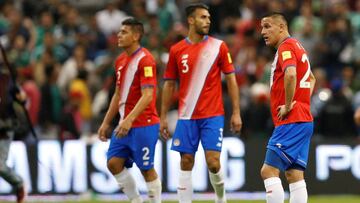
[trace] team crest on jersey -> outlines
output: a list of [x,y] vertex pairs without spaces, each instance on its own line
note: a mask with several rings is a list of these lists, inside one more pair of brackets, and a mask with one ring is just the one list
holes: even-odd
[[292,58],[291,53],[290,51],[283,51],[282,54],[283,61],[286,61],[284,60],[288,59]]
[[173,142],[174,147],[175,146],[179,146],[180,144],[180,140],[179,139],[175,139]]

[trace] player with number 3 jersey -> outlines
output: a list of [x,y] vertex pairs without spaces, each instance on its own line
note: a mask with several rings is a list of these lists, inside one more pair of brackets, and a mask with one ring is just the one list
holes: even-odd
[[179,117],[173,137],[171,149],[180,153],[181,158],[180,165],[178,193],[180,203],[186,203],[191,202],[193,193],[191,172],[194,164],[194,158],[200,142],[205,151],[205,155],[209,173],[210,181],[216,193],[216,203],[226,203],[224,179],[220,166],[220,155],[222,144],[222,136],[224,124],[224,112],[222,98],[221,73],[225,74],[229,94],[232,102],[233,112],[230,121],[233,132],[239,132],[241,128],[242,122],[240,117],[239,98],[239,93],[235,78],[233,64],[226,44],[221,40],[208,36],[210,24],[210,19],[209,8],[204,4],[199,3],[189,5],[186,9],[186,14],[189,26],[189,32],[187,37],[171,47],[168,64],[164,75],[165,83],[163,88],[161,113],[160,130],[164,138],[169,139],[169,135],[166,116],[175,87],[176,81],[179,81],[179,106],[178,111]]

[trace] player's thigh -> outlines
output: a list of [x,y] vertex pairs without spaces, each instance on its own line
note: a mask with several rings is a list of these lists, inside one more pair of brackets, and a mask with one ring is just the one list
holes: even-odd
[[143,127],[133,128],[134,132],[131,149],[132,151],[132,155],[134,159],[135,162],[140,169],[141,170],[148,170],[154,167],[154,158],[157,140],[158,140],[159,130],[159,123],[154,125]]
[[308,158],[309,146],[313,131],[313,122],[307,122],[305,123],[295,123],[282,125],[275,128],[271,138],[270,139],[267,148],[277,153],[279,157],[280,157],[288,164],[289,164],[287,168],[283,168],[286,170],[294,164],[298,164],[304,168],[306,168]]
[[285,155],[281,153],[277,153],[276,151],[269,149],[267,149],[263,166],[262,167],[260,173],[261,171],[261,176],[265,179],[271,177],[278,177],[280,172],[280,171],[284,171],[290,167],[292,163],[287,159],[286,159]]
[[214,116],[216,117],[212,117],[198,120],[198,125],[200,129],[200,135],[201,143],[205,151],[216,151],[220,152],[222,147],[223,136],[224,118],[223,116]]
[[177,123],[176,127],[175,132],[172,139],[172,144],[171,148],[172,150],[180,152],[180,153],[195,154],[198,148],[200,138],[200,134],[199,127],[197,124],[197,120],[193,120],[189,119],[191,120],[178,120]]
[[116,136],[115,137],[115,132],[112,133],[112,138],[111,136],[109,147],[107,153],[107,158],[108,162],[111,158],[115,157],[122,158],[128,158],[132,155],[131,154],[129,143],[131,143],[131,134],[133,133],[131,129],[128,134],[126,136],[119,138]]

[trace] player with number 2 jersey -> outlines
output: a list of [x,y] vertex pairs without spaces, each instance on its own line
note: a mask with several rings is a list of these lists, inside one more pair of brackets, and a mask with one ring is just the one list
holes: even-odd
[[279,13],[271,13],[262,18],[261,23],[262,28],[261,33],[267,46],[271,46],[277,49],[271,69],[270,87],[271,113],[275,128],[268,144],[264,163],[261,169],[261,174],[265,186],[267,203],[284,203],[284,190],[279,176],[281,171],[285,173],[286,178],[289,184],[290,194],[290,202],[307,203],[307,193],[306,184],[304,178],[304,171],[307,165],[310,142],[313,132],[313,118],[310,111],[310,99],[315,83],[315,79],[311,71],[310,63],[306,52],[298,40],[291,37],[288,31],[288,24],[283,14]]
[[[271,75],[270,83],[271,89],[271,110],[272,116],[275,126],[278,126],[284,124],[300,122],[311,122],[313,119],[310,110],[310,85],[309,78],[311,70],[310,65],[307,54],[305,50],[299,42],[299,41],[294,38],[288,37],[280,44],[276,53],[272,68]],[[285,104],[284,77],[284,75],[286,68],[292,66],[296,67],[296,82],[295,93],[293,99],[297,103],[287,116],[287,118],[282,120],[278,119],[277,114],[278,114],[277,107]]]

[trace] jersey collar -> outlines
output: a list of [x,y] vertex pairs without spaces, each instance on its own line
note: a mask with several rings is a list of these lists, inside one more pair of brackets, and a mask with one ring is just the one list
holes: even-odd
[[[203,40],[198,43],[200,43],[208,40],[209,36],[208,35],[204,35]],[[186,36],[185,41],[189,44],[195,44],[192,42],[191,41],[188,36],[187,38]]]

